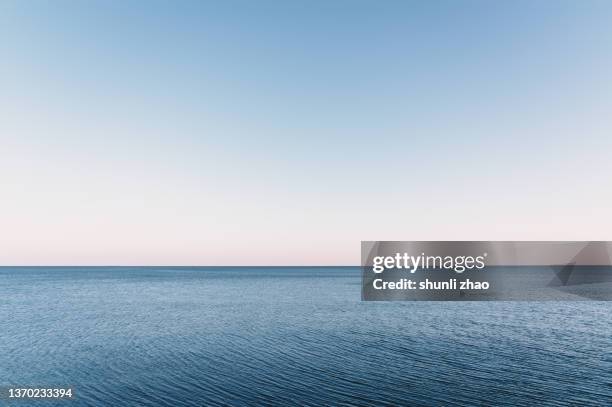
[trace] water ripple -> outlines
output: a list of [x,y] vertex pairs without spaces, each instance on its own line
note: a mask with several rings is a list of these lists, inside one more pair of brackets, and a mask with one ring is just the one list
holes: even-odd
[[209,406],[296,405],[304,406],[491,405],[612,405],[612,316],[610,303],[596,302],[554,303],[364,303],[359,301],[359,271],[351,269],[194,269],[188,268],[0,269],[0,384],[75,386],[77,398],[73,405]]

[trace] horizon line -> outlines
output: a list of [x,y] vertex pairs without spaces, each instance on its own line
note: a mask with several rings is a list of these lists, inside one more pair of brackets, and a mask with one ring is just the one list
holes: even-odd
[[285,267],[302,268],[310,268],[314,267],[318,268],[345,267],[361,267],[361,265],[162,265],[91,265],[38,265],[0,265],[0,268],[19,267],[197,267],[240,268],[240,267],[245,268],[281,268]]

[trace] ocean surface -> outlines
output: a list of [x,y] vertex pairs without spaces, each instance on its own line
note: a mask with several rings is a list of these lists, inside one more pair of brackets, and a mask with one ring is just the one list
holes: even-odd
[[122,406],[309,405],[459,406],[612,405],[612,302],[360,302],[360,272],[358,268],[49,268],[0,268],[0,386],[74,387],[76,399],[60,401],[0,401],[0,405]]

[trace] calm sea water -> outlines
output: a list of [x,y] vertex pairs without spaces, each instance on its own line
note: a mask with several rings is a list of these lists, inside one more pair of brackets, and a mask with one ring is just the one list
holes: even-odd
[[[144,406],[241,405],[459,405],[612,405],[612,302],[477,302],[455,303],[404,302],[360,302],[360,270],[347,268],[160,268],[0,268],[0,386],[74,386],[77,399],[56,403],[43,400],[36,405],[139,405]],[[15,401],[9,405],[31,405],[36,403]]]

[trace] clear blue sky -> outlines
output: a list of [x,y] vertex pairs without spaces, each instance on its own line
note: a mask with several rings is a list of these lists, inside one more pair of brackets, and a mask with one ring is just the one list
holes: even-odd
[[612,162],[612,1],[543,1],[201,1],[0,1],[0,264],[358,264],[360,240],[537,239],[612,239],[611,192]]

